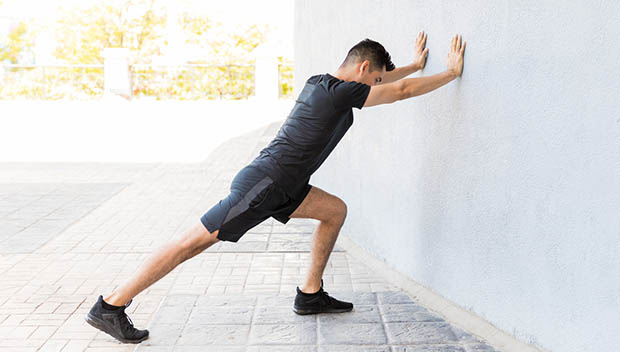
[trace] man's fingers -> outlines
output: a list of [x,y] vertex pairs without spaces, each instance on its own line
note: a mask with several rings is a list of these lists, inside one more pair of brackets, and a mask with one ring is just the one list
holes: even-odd
[[461,35],[458,35],[457,44],[456,48],[457,48],[458,51],[460,51],[461,45],[461,39],[462,39]]
[[416,51],[419,53],[423,53],[423,50],[425,46],[426,40],[426,34],[422,31],[421,31],[416,39]]
[[456,49],[456,37],[457,39],[456,35],[452,38],[451,45],[451,51],[455,51]]
[[466,42],[463,42],[460,52],[461,56],[464,52],[464,48],[465,49]]

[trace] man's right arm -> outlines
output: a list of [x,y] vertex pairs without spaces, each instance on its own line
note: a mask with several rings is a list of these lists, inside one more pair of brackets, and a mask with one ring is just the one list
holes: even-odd
[[380,85],[372,86],[369,94],[364,104],[364,107],[373,106],[383,104],[389,104],[401,100],[424,94],[440,87],[448,83],[459,76],[450,70],[433,75],[422,77],[406,78],[395,82]]

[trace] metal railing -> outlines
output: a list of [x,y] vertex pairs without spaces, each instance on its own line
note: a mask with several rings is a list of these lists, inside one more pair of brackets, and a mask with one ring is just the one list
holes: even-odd
[[0,99],[13,99],[17,98],[36,99],[60,99],[64,98],[79,99],[89,99],[95,96],[102,95],[104,86],[103,65],[0,65]]
[[[173,99],[190,100],[213,99],[242,99],[255,95],[255,68],[253,64],[217,65],[186,64],[173,66],[136,64],[129,67],[131,75],[131,88],[133,98]],[[0,99],[70,99],[85,100],[100,97],[104,94],[104,65],[0,65]],[[293,64],[284,63],[279,65],[279,75],[280,97],[287,98],[292,97],[293,74]]]
[[179,99],[188,100],[211,99],[241,99],[254,95],[254,65],[196,65],[189,64],[178,66],[150,65],[132,65],[130,69],[132,80],[132,96],[141,97],[153,96],[159,99]]

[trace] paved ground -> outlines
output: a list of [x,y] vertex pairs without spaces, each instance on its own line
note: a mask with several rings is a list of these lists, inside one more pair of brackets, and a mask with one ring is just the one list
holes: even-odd
[[370,268],[350,256],[336,244],[324,274],[324,289],[335,297],[352,301],[355,309],[349,313],[299,316],[291,311],[296,286],[303,284],[309,257],[309,243],[316,221],[309,219],[293,219],[285,226],[271,218],[251,230],[238,243],[220,242],[178,268],[136,298],[128,310],[137,327],[149,327],[152,337],[138,346],[121,344],[85,324],[83,317],[99,294],[106,294],[128,277],[150,252],[199,221],[200,216],[229,192],[230,183],[236,172],[254,157],[269,141],[279,127],[277,123],[224,143],[202,163],[181,164],[165,163],[142,164],[60,163],[0,163],[0,351],[238,351],[442,351],[447,352],[494,351],[491,347],[421,306]]

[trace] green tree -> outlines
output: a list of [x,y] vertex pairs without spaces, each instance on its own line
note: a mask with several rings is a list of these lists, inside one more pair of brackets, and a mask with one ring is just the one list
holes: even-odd
[[265,42],[270,30],[269,26],[255,24],[242,26],[232,29],[210,19],[204,15],[188,13],[187,12],[182,15],[180,20],[182,29],[185,36],[185,43],[195,47],[201,48],[205,54],[204,58],[192,60],[195,63],[220,63],[224,64],[241,63],[250,63],[252,60],[250,54],[256,47]]
[[180,17],[180,24],[185,37],[184,41],[187,46],[192,47],[192,52],[201,52],[200,57],[191,57],[189,63],[198,64],[218,65],[215,67],[202,67],[196,69],[189,92],[195,97],[199,98],[204,96],[234,99],[245,98],[253,94],[254,90],[254,61],[251,52],[266,41],[270,28],[265,25],[247,25],[234,28],[212,20],[205,15],[186,12]]
[[163,32],[166,18],[164,8],[154,0],[124,0],[122,1],[103,1],[85,9],[75,9],[66,12],[62,18],[58,21],[56,37],[59,44],[55,52],[55,56],[62,61],[73,64],[103,64],[102,49],[107,48],[130,48],[132,63],[150,63],[152,56],[158,54],[163,44]]
[[20,57],[26,52],[34,46],[34,36],[32,31],[30,31],[25,21],[21,21],[11,29],[6,37],[0,38],[0,62],[9,62],[16,65],[20,60]]

